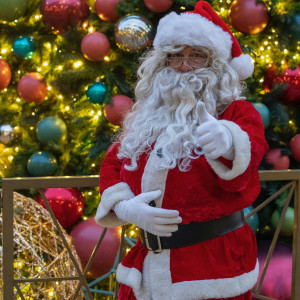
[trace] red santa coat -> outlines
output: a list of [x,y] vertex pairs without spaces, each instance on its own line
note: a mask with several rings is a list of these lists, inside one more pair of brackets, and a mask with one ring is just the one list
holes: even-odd
[[[236,156],[232,162],[222,158],[215,160],[210,160],[203,156],[191,161],[191,169],[187,172],[182,172],[177,168],[169,170],[160,170],[156,168],[161,158],[156,154],[160,146],[158,141],[150,155],[145,153],[139,158],[137,171],[128,171],[123,167],[131,162],[127,159],[121,160],[117,159],[118,145],[116,144],[108,154],[101,165],[100,178],[100,184],[101,202],[96,213],[96,221],[103,226],[111,227],[124,224],[114,213],[111,209],[119,201],[131,198],[141,193],[160,189],[163,193],[156,204],[162,208],[178,210],[183,224],[213,220],[228,215],[251,205],[260,192],[260,183],[258,173],[258,166],[268,147],[264,137],[264,128],[259,114],[249,102],[242,100],[236,100],[217,119],[231,131]],[[177,300],[220,298],[227,298],[243,294],[252,288],[257,281],[258,271],[256,240],[255,235],[247,223],[241,228],[216,238],[190,246],[176,249],[166,250],[157,254],[144,248],[140,241],[132,248],[118,268],[117,273],[118,282],[131,286],[137,299],[165,299]]]

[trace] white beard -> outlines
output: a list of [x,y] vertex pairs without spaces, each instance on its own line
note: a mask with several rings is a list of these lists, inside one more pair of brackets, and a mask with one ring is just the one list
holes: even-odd
[[158,167],[172,169],[178,166],[181,171],[187,171],[190,166],[190,161],[199,157],[202,153],[196,141],[195,131],[200,124],[197,109],[197,103],[204,102],[207,110],[211,115],[216,115],[216,104],[218,79],[216,74],[210,69],[198,69],[194,71],[183,73],[177,72],[170,68],[166,67],[154,74],[150,92],[144,92],[143,99],[137,101],[132,111],[125,119],[123,132],[121,135],[121,145],[119,149],[118,158],[131,158],[131,165],[125,167],[129,170],[136,170],[137,166],[137,160],[142,153],[150,151],[153,144],[158,138],[163,137],[165,142],[161,148],[161,153],[164,158],[163,163]]

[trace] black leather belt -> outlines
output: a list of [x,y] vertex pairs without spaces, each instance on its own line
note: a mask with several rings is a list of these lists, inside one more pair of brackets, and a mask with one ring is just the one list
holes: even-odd
[[156,253],[160,252],[164,249],[172,249],[184,247],[209,240],[225,234],[235,230],[241,227],[245,224],[244,214],[243,209],[230,215],[209,221],[203,222],[194,222],[187,224],[178,224],[178,231],[174,232],[171,237],[162,237],[154,235],[144,230],[140,230],[140,236],[143,246],[152,251]]

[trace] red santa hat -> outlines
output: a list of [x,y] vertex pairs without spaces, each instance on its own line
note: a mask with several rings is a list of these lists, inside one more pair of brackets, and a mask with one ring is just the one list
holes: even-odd
[[199,1],[196,5],[194,11],[182,13],[179,15],[174,12],[172,12],[161,19],[158,25],[157,32],[153,44],[155,49],[164,46],[186,45],[191,46],[203,46],[214,50],[218,53],[219,57],[228,61],[233,69],[238,73],[240,80],[244,80],[252,75],[254,67],[251,61],[251,57],[247,54],[242,54],[242,52],[238,42],[231,32],[228,27],[209,4],[205,1]]

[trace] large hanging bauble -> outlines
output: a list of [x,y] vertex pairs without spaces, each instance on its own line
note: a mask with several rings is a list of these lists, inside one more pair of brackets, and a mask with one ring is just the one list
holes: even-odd
[[42,0],[40,8],[41,13],[43,17],[43,22],[52,30],[56,33],[60,34],[64,33],[76,25],[81,23],[87,19],[89,15],[89,6],[87,0]]
[[287,104],[290,104],[300,102],[300,66],[299,66],[294,70],[287,68],[284,70],[283,74],[279,75],[276,71],[274,66],[272,65],[267,71],[265,75],[263,86],[266,92],[269,92],[273,87],[276,82],[285,84],[287,85],[286,89],[281,96],[281,100]]
[[115,26],[115,38],[117,46],[121,49],[125,51],[137,51],[149,47],[152,43],[154,35],[153,32],[153,27],[150,21],[145,17],[141,15],[133,14],[129,14],[119,19]]
[[[294,220],[294,210],[292,207],[288,207],[284,218],[284,222],[283,223],[280,231],[280,235],[285,236],[292,236],[293,232]],[[278,224],[280,216],[280,214],[278,210],[275,210],[272,215],[271,218],[271,222],[273,227],[276,228]]]
[[46,117],[44,118],[38,123],[37,128],[37,136],[40,142],[41,142],[45,144],[58,143],[65,140],[67,136],[67,127],[64,121],[61,119],[55,116],[49,116],[51,117]]
[[117,3],[118,5],[119,0],[96,0],[94,6],[95,11],[101,20],[106,21],[113,21],[117,19],[118,17],[115,10]]
[[0,91],[1,91],[6,88],[9,84],[11,79],[11,71],[9,66],[4,59],[0,59]]
[[266,128],[269,126],[270,122],[270,112],[267,106],[262,103],[252,103],[255,108],[259,113],[263,123],[265,129]]
[[129,97],[122,95],[117,95],[112,97],[112,104],[106,104],[104,107],[105,116],[107,120],[107,121],[114,125],[121,126],[123,120],[125,116],[131,109],[133,105],[133,101]]
[[[256,213],[249,218],[246,221],[251,228],[254,232],[256,234],[258,230],[259,226],[259,219],[257,213]],[[250,213],[251,213],[254,208],[252,207],[254,206],[251,206],[244,209],[244,214],[245,216]]]
[[56,158],[51,154],[45,151],[40,151],[35,153],[29,158],[29,159],[27,163],[27,169],[31,176],[37,177],[44,176],[49,176],[53,175],[56,171],[58,166]]
[[100,61],[104,59],[104,58],[108,53],[110,49],[110,44],[106,36],[103,34],[99,32],[93,32],[95,33],[90,33],[85,36],[82,40],[81,45],[81,50],[83,54],[88,60],[93,61]]
[[[291,300],[291,293],[292,271],[292,250],[290,246],[286,244],[281,243],[277,243],[272,256],[263,282],[261,291],[261,295],[269,297],[273,299],[287,300]],[[270,241],[262,241],[258,243],[258,250],[259,272],[259,279],[261,275],[266,261],[267,254],[270,246]],[[253,299],[258,299],[256,298],[253,297]]]
[[[45,190],[45,195],[48,200],[51,207],[57,219],[64,229],[70,228],[76,224],[80,218],[82,216],[85,204],[85,199],[81,192],[76,188],[50,188]],[[38,194],[37,201],[46,208],[46,206],[40,194]]]
[[[80,223],[73,228],[71,232],[72,242],[76,250],[79,257],[80,257],[83,268],[86,266],[89,258],[100,237],[103,230],[103,227],[97,224],[94,218],[90,218]],[[120,235],[121,230],[120,227],[116,227],[112,228],[109,228],[99,248],[94,260],[88,273],[91,277],[99,277],[107,273],[112,269],[118,250],[120,246]]]
[[278,148],[274,149],[269,149],[264,158],[264,159],[268,164],[273,165],[272,170],[281,170],[288,169],[290,164],[290,161],[289,156],[285,155],[282,154],[281,149]]
[[29,37],[25,36],[24,37],[20,37],[15,40],[13,44],[13,50],[17,55],[23,59],[31,59],[34,53],[35,47],[33,40]]
[[[71,256],[73,256],[79,267],[81,267],[80,260],[72,243],[71,238],[63,228],[60,228],[69,247],[70,252],[67,250],[59,231],[56,226],[49,212],[45,209],[36,201],[14,192],[12,202],[14,214],[13,217],[13,236],[14,246],[12,250],[14,259],[14,276],[19,279],[57,277],[63,278],[77,275],[78,273]],[[19,287],[25,300],[49,299],[55,299],[59,294],[59,299],[67,300],[75,297],[75,291],[78,284],[78,280],[60,280],[55,282],[50,279],[50,281],[46,281],[41,284],[21,284]],[[1,248],[0,270],[3,270],[3,252]],[[84,300],[82,291],[76,296],[76,300]],[[3,225],[3,217],[1,213],[0,218],[0,230],[2,233]],[[14,296],[8,299],[16,299],[20,298],[15,290]],[[3,296],[3,283],[0,289]]]
[[15,134],[14,130],[11,125],[7,124],[2,124],[4,125],[0,125],[0,143],[7,145],[8,144],[12,141],[13,141]]
[[147,8],[151,11],[158,13],[164,12],[168,10],[172,5],[173,4],[171,0],[144,0],[144,3]]
[[28,73],[22,77],[18,84],[18,90],[20,97],[24,99],[27,102],[35,102],[37,103],[42,101],[46,98],[47,94],[47,88],[46,84],[42,81],[43,77],[38,73]]
[[0,0],[0,21],[4,21],[9,22],[13,21],[24,15],[25,12],[29,2],[29,0]]
[[108,90],[106,85],[102,83],[98,82],[96,82],[94,83],[88,87],[87,94],[89,101],[95,104],[102,104],[104,100]]
[[259,2],[259,3],[255,0],[236,0],[231,4],[230,11],[230,20],[233,27],[240,32],[252,34],[256,34],[262,31],[266,26],[268,22],[268,10],[266,6],[263,2]]
[[300,134],[296,134],[291,140],[289,144],[289,146],[292,152],[292,156],[296,161],[300,162]]

